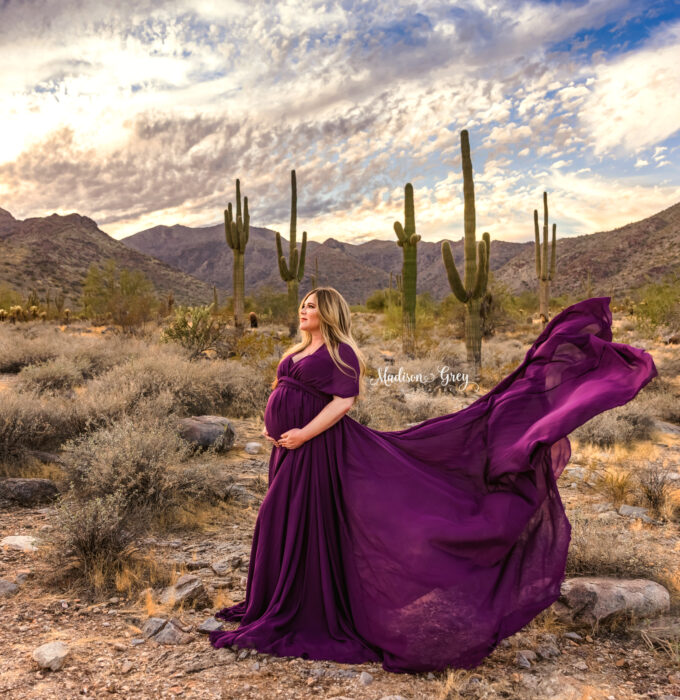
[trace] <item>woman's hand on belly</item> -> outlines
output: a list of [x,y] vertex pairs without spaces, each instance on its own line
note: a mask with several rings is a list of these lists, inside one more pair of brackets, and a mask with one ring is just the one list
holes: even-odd
[[276,440],[268,434],[266,427],[262,430],[262,435],[267,439],[271,441],[275,446],[279,447],[281,446],[277,440]]
[[281,446],[287,449],[294,449],[300,446],[306,442],[305,434],[302,429],[292,428],[283,433],[282,434],[279,441]]

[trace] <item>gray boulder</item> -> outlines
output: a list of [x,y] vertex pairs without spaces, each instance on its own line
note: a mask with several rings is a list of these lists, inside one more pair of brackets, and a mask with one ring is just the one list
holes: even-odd
[[669,611],[670,607],[670,595],[668,589],[656,582],[643,579],[632,579],[628,580],[605,577],[581,577],[566,580],[562,585],[560,599],[552,606],[559,619],[568,622],[580,623],[589,625],[606,620],[616,614],[631,612],[640,617],[651,617]]
[[200,448],[214,447],[219,452],[225,452],[232,448],[235,440],[235,430],[227,418],[221,416],[205,415],[184,418],[179,421],[179,434],[185,440]]
[[48,479],[38,478],[5,478],[0,480],[0,503],[5,502],[16,504],[26,507],[30,507],[41,504],[50,503],[58,497],[59,491],[54,482]]
[[41,668],[56,671],[62,668],[69,653],[69,649],[67,645],[59,641],[55,641],[43,645],[35,649],[32,656]]

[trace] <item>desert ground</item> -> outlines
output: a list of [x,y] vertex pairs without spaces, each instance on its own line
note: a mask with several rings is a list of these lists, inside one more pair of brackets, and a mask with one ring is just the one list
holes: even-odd
[[[355,699],[554,698],[570,700],[680,697],[680,489],[680,358],[676,346],[638,335],[633,322],[615,313],[614,340],[643,347],[652,353],[660,374],[630,404],[597,417],[571,435],[572,457],[558,484],[573,529],[566,579],[587,576],[643,579],[661,584],[670,594],[670,608],[646,618],[625,611],[590,626],[566,621],[551,607],[501,645],[476,668],[416,674],[389,674],[378,664],[353,665],[273,656],[246,649],[212,649],[203,630],[216,610],[244,598],[253,526],[267,486],[270,443],[262,437],[264,407],[278,359],[289,343],[282,327],[261,327],[223,350],[190,361],[182,348],[156,342],[157,328],[133,339],[87,323],[0,325],[0,478],[50,480],[61,493],[0,502],[0,687],[0,697],[23,698],[316,698]],[[348,415],[375,428],[389,430],[465,408],[519,364],[539,331],[528,323],[484,341],[484,369],[479,389],[432,393],[416,385],[373,386]],[[382,332],[380,314],[353,313],[355,335],[373,373],[385,366],[415,371],[446,364],[454,368],[464,355],[464,342],[432,331],[415,361],[401,357],[398,339]],[[184,441],[173,439],[178,419],[202,414],[227,417],[235,435],[231,447],[187,453]],[[113,487],[131,498],[140,496],[128,486],[134,481],[156,487],[157,500],[143,503],[143,526],[133,522],[125,503],[105,501],[105,493]],[[45,668],[34,656],[35,649],[51,642],[63,642],[67,651]]]

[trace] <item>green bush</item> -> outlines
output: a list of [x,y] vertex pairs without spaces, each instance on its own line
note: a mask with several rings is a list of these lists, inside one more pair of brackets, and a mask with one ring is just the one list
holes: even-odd
[[82,302],[85,313],[92,319],[111,320],[126,332],[141,324],[151,320],[155,317],[161,305],[155,294],[153,283],[139,270],[118,269],[114,259],[109,259],[105,262],[103,270],[94,264],[91,265],[83,284]]
[[208,349],[216,349],[218,343],[224,334],[226,324],[213,315],[214,303],[208,306],[192,307],[180,306],[175,309],[175,316],[169,326],[162,330],[160,339],[162,343],[176,342],[191,352],[191,357],[194,358]]

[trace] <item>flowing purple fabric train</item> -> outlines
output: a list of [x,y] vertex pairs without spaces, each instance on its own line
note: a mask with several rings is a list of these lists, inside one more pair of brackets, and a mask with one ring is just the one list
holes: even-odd
[[[597,297],[574,304],[554,317],[529,349],[521,365],[484,396],[458,412],[430,419],[404,430],[380,431],[364,426],[348,416],[297,449],[273,448],[269,468],[269,489],[261,505],[254,532],[245,600],[216,614],[223,620],[240,620],[239,629],[209,633],[215,648],[233,644],[271,654],[352,663],[381,660],[383,668],[396,673],[475,667],[506,637],[515,633],[560,596],[571,529],[555,482],[572,455],[567,434],[599,413],[630,401],[658,373],[651,356],[642,349],[612,342],[610,297]],[[334,395],[351,396],[358,392],[358,381],[339,370],[325,346],[293,363],[290,356],[278,369],[279,383],[266,404],[265,424],[272,437],[309,422]],[[350,346],[341,343],[340,356],[358,371],[358,362]]]

